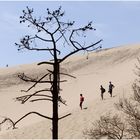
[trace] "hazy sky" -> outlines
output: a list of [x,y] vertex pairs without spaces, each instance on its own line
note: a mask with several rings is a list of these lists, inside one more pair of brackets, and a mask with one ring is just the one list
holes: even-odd
[[[18,52],[17,47],[13,44],[19,41],[24,35],[28,33],[28,27],[24,24],[20,24],[19,16],[22,15],[22,10],[27,6],[34,8],[37,15],[41,15],[45,13],[47,8],[54,9],[58,8],[61,5],[66,14],[65,17],[70,20],[75,21],[80,25],[84,25],[88,22],[92,20],[97,30],[95,34],[100,40],[101,38],[104,40],[102,43],[103,48],[108,48],[128,44],[140,43],[140,1],[95,1],[56,1],[20,1],[0,1],[0,49],[1,47],[0,56],[0,67],[5,67],[7,63],[11,66],[39,61],[47,59],[47,54],[43,53],[38,53],[27,51]],[[94,42],[94,37],[93,40]]]

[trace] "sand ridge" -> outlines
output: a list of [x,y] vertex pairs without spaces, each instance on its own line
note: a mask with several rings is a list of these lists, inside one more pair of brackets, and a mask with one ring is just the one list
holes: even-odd
[[[113,114],[117,113],[114,107],[114,103],[118,101],[120,97],[126,96],[127,97],[132,94],[132,90],[131,86],[137,76],[134,73],[135,65],[137,62],[137,58],[140,54],[140,44],[136,45],[130,45],[122,46],[110,49],[107,49],[95,52],[89,54],[88,59],[86,54],[74,56],[70,58],[62,64],[61,69],[66,72],[77,77],[75,79],[68,77],[61,77],[66,80],[67,78],[68,82],[60,84],[62,89],[61,95],[67,102],[68,106],[61,105],[59,108],[59,116],[69,113],[72,113],[72,115],[64,119],[59,121],[59,138],[72,139],[80,139],[84,138],[82,132],[86,128],[90,126],[92,122],[99,118],[101,114],[102,115],[109,111]],[[24,72],[32,76],[36,75],[40,76],[46,72],[47,66],[38,67],[35,62],[34,64],[22,65],[16,67],[0,69],[1,74],[0,77],[1,84],[0,85],[1,89],[0,90],[0,115],[9,117],[15,120],[17,119],[27,112],[36,110],[49,116],[51,116],[51,112],[52,108],[51,103],[45,102],[29,103],[22,105],[18,102],[14,102],[14,98],[24,94],[19,91],[22,89],[27,89],[30,85],[24,83],[18,80],[16,76],[19,72]],[[51,138],[51,121],[42,119],[34,115],[31,115],[18,125],[18,129],[14,130],[0,131],[0,138],[4,138],[17,139],[21,138],[38,139],[44,138],[48,139]],[[115,86],[113,94],[113,98],[110,98],[108,91],[108,82],[112,81]],[[83,93],[85,99],[83,107],[87,109],[80,110],[79,105],[79,94]],[[106,92],[104,95],[105,100],[102,101],[100,95],[100,85],[104,85]],[[36,89],[44,88],[45,85],[41,85],[36,87]]]

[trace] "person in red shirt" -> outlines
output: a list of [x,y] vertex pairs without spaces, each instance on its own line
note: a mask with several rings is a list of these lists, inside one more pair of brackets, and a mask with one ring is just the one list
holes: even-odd
[[80,107],[82,111],[82,106],[84,99],[83,95],[81,93],[80,96]]

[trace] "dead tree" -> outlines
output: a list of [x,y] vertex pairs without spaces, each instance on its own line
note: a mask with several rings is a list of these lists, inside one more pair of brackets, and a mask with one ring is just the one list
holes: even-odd
[[[60,64],[65,60],[71,56],[81,51],[84,51],[88,53],[88,52],[96,50],[102,46],[98,45],[102,40],[95,41],[95,43],[89,43],[91,44],[84,43],[86,42],[78,38],[82,37],[86,38],[85,33],[88,31],[96,30],[92,26],[92,22],[90,22],[86,25],[85,26],[74,29],[74,21],[72,22],[65,22],[61,19],[63,18],[65,14],[61,9],[61,7],[60,7],[56,10],[52,11],[48,9],[47,9],[46,13],[46,17],[42,18],[43,17],[36,18],[34,15],[34,10],[29,8],[30,7],[26,7],[26,10],[23,10],[23,14],[20,18],[20,23],[28,22],[28,27],[33,27],[36,31],[37,32],[33,35],[25,35],[20,41],[20,43],[16,43],[14,44],[18,46],[18,50],[26,49],[30,51],[45,51],[50,53],[52,57],[52,61],[46,61],[38,63],[38,65],[42,65],[47,64],[52,66],[53,68],[52,70],[48,70],[48,73],[44,74],[41,78],[32,78],[23,73],[19,74],[19,78],[26,82],[30,82],[34,84],[28,89],[23,92],[27,92],[34,88],[37,84],[41,83],[45,83],[50,85],[50,88],[43,89],[36,92],[30,95],[26,95],[19,97],[16,98],[23,103],[25,103],[26,102],[34,96],[38,96],[38,99],[34,100],[30,100],[33,102],[41,100],[44,100],[51,101],[53,105],[53,108],[52,113],[53,111],[52,117],[45,116],[37,112],[30,112],[17,121],[16,124],[20,121],[25,117],[33,113],[45,118],[52,120],[52,138],[54,139],[58,139],[58,120],[59,120],[71,114],[68,114],[59,118],[58,117],[58,104],[60,92],[60,83],[62,82],[66,82],[66,80],[61,80],[60,75],[71,76],[70,74],[60,72]],[[65,47],[72,48],[71,51],[62,55],[61,54],[63,50],[62,47]],[[43,45],[38,45],[35,43],[39,41],[45,43],[46,48],[40,47]],[[52,93],[50,94],[52,95],[48,95],[48,92]]]

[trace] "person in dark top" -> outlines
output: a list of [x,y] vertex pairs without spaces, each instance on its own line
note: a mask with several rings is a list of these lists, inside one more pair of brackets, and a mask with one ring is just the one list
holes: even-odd
[[112,96],[112,92],[114,87],[115,87],[110,81],[109,83],[109,88],[108,93],[109,91],[111,98]]
[[103,101],[103,95],[105,91],[105,90],[101,84],[100,88],[101,92],[101,98]]
[[84,99],[83,95],[81,93],[80,96],[80,107],[82,111],[82,106]]

